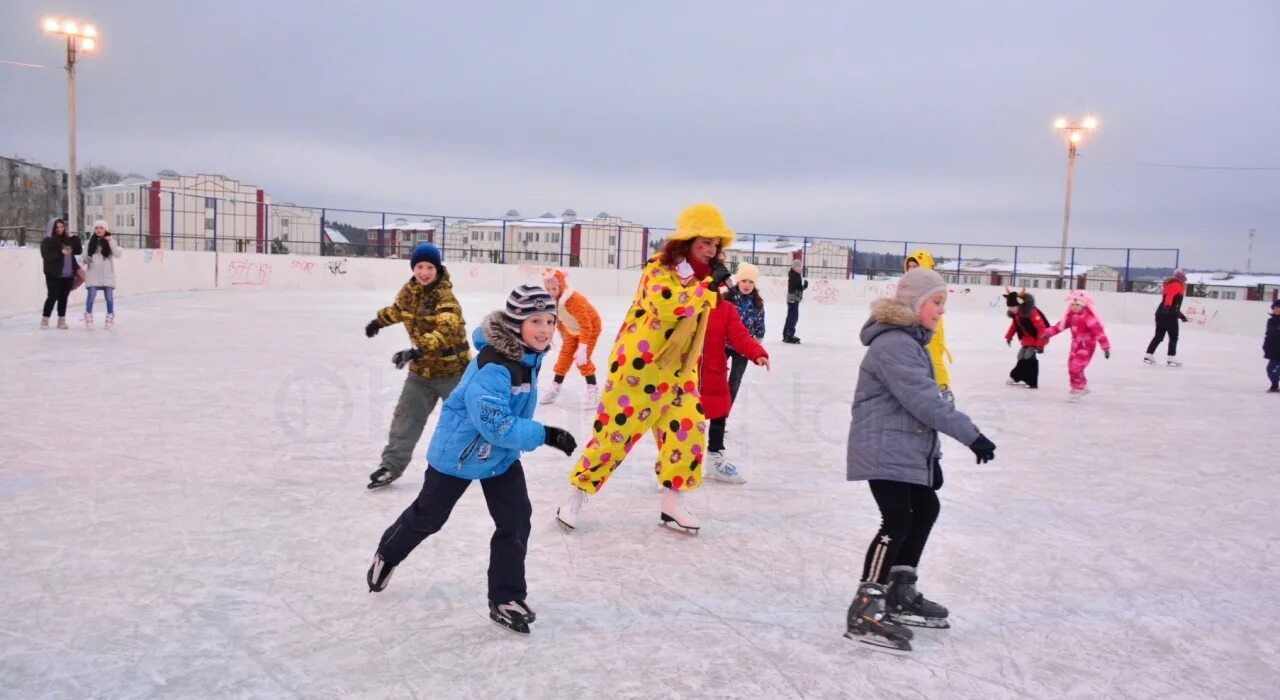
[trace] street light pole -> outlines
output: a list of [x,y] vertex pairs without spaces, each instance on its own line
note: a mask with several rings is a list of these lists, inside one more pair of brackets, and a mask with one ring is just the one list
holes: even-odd
[[[1097,128],[1097,119],[1093,116],[1089,116],[1079,123],[1069,123],[1067,119],[1059,117],[1054,123],[1055,129],[1068,132],[1068,167],[1059,266],[1059,288],[1065,288],[1069,226],[1071,201],[1074,177],[1074,167],[1078,151],[1077,146],[1083,139],[1084,133]],[[1069,274],[1074,278],[1074,263]]]
[[68,78],[67,92],[68,96],[69,152],[68,191],[68,231],[78,235],[82,227],[78,217],[78,174],[76,160],[76,101],[75,78],[76,50],[75,39],[72,35],[66,36],[67,48],[66,70]]
[[1076,143],[1070,143],[1069,150],[1066,188],[1059,267],[1059,285],[1062,289],[1063,284],[1068,242],[1071,200],[1074,174],[1074,168],[1077,152]]
[[97,29],[91,25],[81,25],[74,20],[58,20],[54,18],[46,18],[43,22],[43,28],[47,33],[63,35],[66,39],[66,70],[68,78],[67,92],[68,98],[68,137],[69,141],[67,227],[69,231],[77,234],[81,233],[82,225],[79,220],[78,201],[78,175],[76,161],[76,105],[75,70],[79,51],[91,51],[96,47]]

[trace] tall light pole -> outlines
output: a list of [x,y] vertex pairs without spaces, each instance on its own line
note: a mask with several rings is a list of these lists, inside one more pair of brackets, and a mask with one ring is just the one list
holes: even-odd
[[97,31],[93,25],[82,25],[75,20],[67,19],[46,18],[42,25],[46,33],[64,36],[66,40],[66,69],[68,77],[68,107],[69,111],[68,128],[69,141],[68,198],[68,231],[79,233],[82,227],[78,217],[78,190],[76,156],[76,111],[75,68],[78,51],[91,51],[96,47]]
[[[1059,268],[1059,282],[1060,288],[1064,286],[1064,274],[1066,263],[1071,200],[1074,174],[1074,166],[1077,154],[1077,146],[1083,139],[1084,133],[1096,129],[1098,124],[1096,117],[1088,116],[1078,123],[1070,122],[1065,118],[1060,117],[1054,121],[1054,128],[1067,133],[1068,149],[1068,167]],[[1071,273],[1074,277],[1074,268]]]

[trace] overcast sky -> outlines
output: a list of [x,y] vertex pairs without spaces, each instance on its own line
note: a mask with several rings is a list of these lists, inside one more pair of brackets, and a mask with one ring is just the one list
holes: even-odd
[[[0,59],[53,66],[39,70],[0,64],[0,151],[60,168],[66,165],[65,83],[60,45],[39,30],[40,17],[51,11],[97,23],[102,48],[79,66],[79,161],[152,175],[160,169],[218,173],[260,186],[277,200],[337,207],[471,215],[604,210],[645,224],[669,226],[683,204],[706,199],[721,205],[732,228],[747,231],[924,241],[1059,244],[1066,168],[1066,142],[1050,128],[1053,117],[1098,114],[1102,126],[1081,148],[1072,213],[1073,245],[1181,247],[1185,265],[1245,268],[1247,229],[1257,228],[1253,267],[1280,270],[1280,2],[918,2],[908,11],[890,3],[784,2],[257,2],[230,0],[213,3],[65,0],[0,1]],[[1140,163],[1273,168],[1269,170],[1199,170],[1147,167]],[[1135,255],[1134,264],[1169,261]]]

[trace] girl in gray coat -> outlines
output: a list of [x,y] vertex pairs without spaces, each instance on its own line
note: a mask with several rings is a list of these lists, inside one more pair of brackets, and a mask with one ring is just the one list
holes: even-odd
[[942,486],[941,455],[938,432],[942,432],[969,446],[981,464],[994,458],[995,447],[970,420],[940,394],[926,346],[944,312],[948,293],[944,279],[931,269],[917,268],[906,273],[900,280],[894,297],[877,300],[861,333],[861,342],[867,347],[856,386],[847,451],[847,479],[868,481],[883,521],[867,552],[860,587],[847,615],[847,637],[876,646],[909,652],[912,632],[902,625],[948,628],[946,608],[924,598],[915,588],[917,565],[940,507],[935,491]]
[[105,323],[106,329],[112,329],[115,320],[114,309],[114,290],[116,283],[114,264],[120,257],[121,249],[107,228],[107,222],[101,219],[94,222],[94,232],[91,238],[85,258],[87,296],[84,321],[87,329],[93,329],[93,309],[98,290],[103,290],[107,308]]

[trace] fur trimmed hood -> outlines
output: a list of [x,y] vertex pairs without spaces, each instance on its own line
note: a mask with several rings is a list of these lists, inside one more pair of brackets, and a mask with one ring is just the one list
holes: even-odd
[[525,349],[520,340],[504,321],[503,311],[492,311],[484,318],[480,326],[473,332],[473,343],[479,352],[487,345],[492,347],[505,357],[520,362],[525,360]]
[[885,332],[897,329],[906,331],[923,344],[927,344],[932,336],[931,332],[919,325],[919,317],[910,307],[894,298],[887,297],[875,300],[871,306],[871,315],[861,330],[860,339],[864,346],[869,346],[874,339]]

